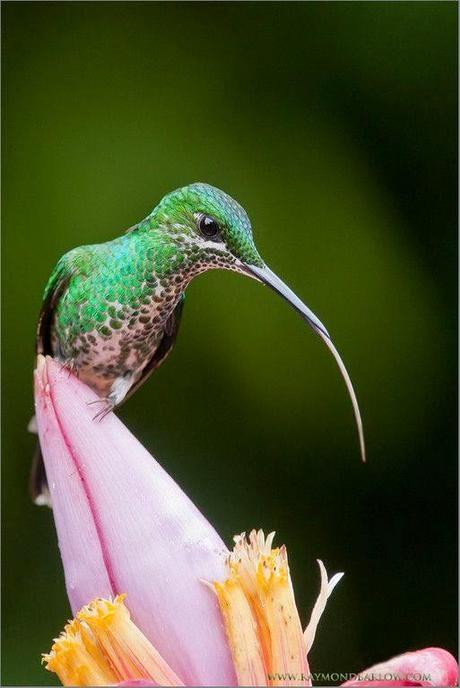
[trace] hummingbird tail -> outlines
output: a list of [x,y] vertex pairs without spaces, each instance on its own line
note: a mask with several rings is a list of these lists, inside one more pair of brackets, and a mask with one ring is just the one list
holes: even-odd
[[32,463],[29,481],[29,491],[32,499],[35,504],[41,506],[45,505],[51,508],[51,503],[46,473],[40,446],[38,439],[37,441]]
[[[37,439],[30,472],[29,483],[29,492],[34,503],[40,506],[46,505],[51,508],[52,507],[51,502],[47,479],[45,467],[41,450],[39,440]],[[33,417],[29,424],[28,428],[30,432],[36,432],[35,425],[35,417]]]

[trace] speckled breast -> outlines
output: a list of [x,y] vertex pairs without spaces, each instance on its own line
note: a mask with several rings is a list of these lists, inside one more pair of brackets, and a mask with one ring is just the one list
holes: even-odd
[[[110,303],[106,303],[106,318],[90,331],[85,331],[85,322],[82,318],[80,329],[74,319],[71,327],[62,327],[56,320],[52,340],[53,350],[57,358],[64,362],[69,362],[82,380],[102,396],[107,395],[115,379],[131,374],[133,384],[139,377],[143,369],[153,356],[164,334],[165,324],[182,294],[178,284],[163,286],[148,297],[142,305],[133,306]],[[65,308],[65,300],[61,307]]]

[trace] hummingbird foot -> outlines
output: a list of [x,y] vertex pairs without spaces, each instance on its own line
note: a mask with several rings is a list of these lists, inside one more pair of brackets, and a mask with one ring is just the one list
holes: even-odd
[[101,421],[122,402],[133,383],[133,374],[129,372],[114,381],[107,396],[101,397],[87,403],[88,405],[99,404],[97,403],[103,404],[103,408],[94,416],[93,420],[97,420]]
[[69,377],[73,374],[79,377],[79,370],[76,364],[76,362],[74,358],[70,358],[72,359],[68,359],[61,363],[61,372],[66,371],[68,372],[68,377]]
[[113,400],[108,397],[105,397],[88,402],[87,403],[88,406],[99,403],[104,404],[100,411],[93,417],[93,420],[99,420],[100,423],[109,413],[113,411],[115,404]]

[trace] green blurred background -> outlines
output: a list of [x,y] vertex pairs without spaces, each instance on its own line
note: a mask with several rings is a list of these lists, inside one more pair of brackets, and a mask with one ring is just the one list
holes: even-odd
[[332,358],[302,320],[269,290],[236,274],[213,272],[190,285],[179,341],[170,359],[120,412],[122,418],[201,508],[229,544],[234,533],[256,527],[276,531],[288,547],[299,609],[305,622],[320,585],[315,558],[322,557],[330,573],[347,572],[323,617],[311,657],[312,670],[352,672],[405,650],[434,645],[456,650],[456,421],[457,417],[456,350],[456,138],[456,2],[372,3],[5,3],[3,14],[3,684],[53,684],[39,661],[69,614],[51,511],[32,506],[27,495],[27,478],[34,441],[25,429],[31,413],[34,334],[44,284],[58,256],[76,245],[108,240],[146,215],[164,193],[186,183],[204,180],[227,191],[247,208],[262,255],[326,323],[352,375],[362,408],[368,445],[368,465],[361,466],[351,406]]

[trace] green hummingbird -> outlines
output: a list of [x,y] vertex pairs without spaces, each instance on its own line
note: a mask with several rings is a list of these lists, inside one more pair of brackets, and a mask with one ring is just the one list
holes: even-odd
[[[99,397],[101,408],[94,417],[101,419],[135,392],[165,359],[173,347],[178,332],[186,287],[197,274],[213,269],[226,269],[246,275],[263,283],[283,297],[307,322],[325,343],[335,358],[350,395],[358,428],[361,455],[365,461],[365,450],[360,412],[351,380],[326,328],[314,314],[263,261],[254,243],[250,220],[244,209],[226,193],[205,183],[194,183],[167,194],[147,217],[129,229],[120,237],[104,243],[77,247],[60,258],[47,283],[37,329],[37,354],[51,355],[93,389]],[[31,492],[36,503],[48,503],[48,494],[42,457],[37,452],[31,476]]]

